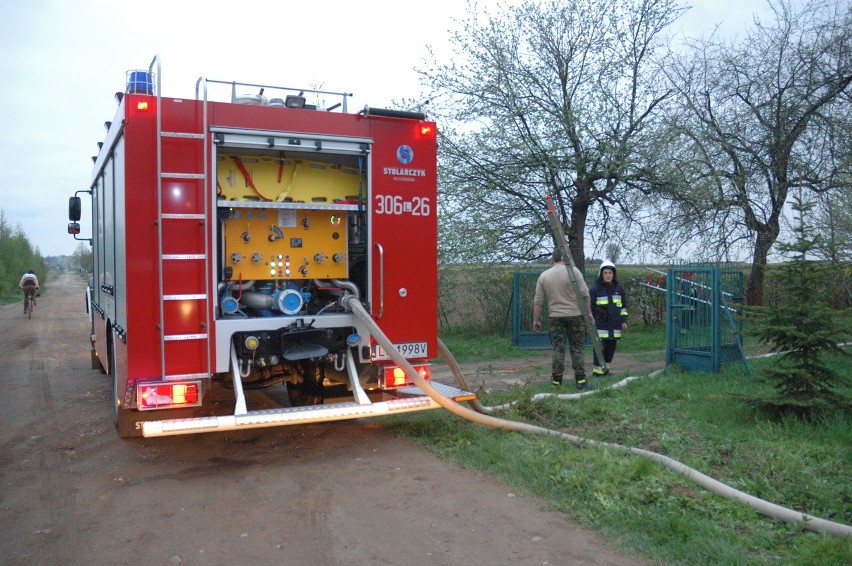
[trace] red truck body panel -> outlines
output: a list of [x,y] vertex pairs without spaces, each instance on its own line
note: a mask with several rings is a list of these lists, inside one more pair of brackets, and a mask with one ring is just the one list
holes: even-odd
[[336,387],[336,373],[353,390],[388,390],[382,368],[390,362],[369,333],[334,300],[355,293],[391,341],[405,346],[403,354],[420,364],[437,355],[437,151],[435,123],[403,113],[355,114],[308,109],[181,99],[126,93],[95,164],[92,183],[94,267],[93,309],[95,350],[105,369],[115,374],[118,412],[140,409],[140,383],[201,380],[204,388],[214,374],[242,375],[242,381],[282,381],[313,396]]

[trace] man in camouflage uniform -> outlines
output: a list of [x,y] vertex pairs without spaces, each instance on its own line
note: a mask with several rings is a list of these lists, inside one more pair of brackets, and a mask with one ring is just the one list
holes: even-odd
[[[568,268],[562,260],[561,250],[555,249],[552,258],[554,265],[540,275],[537,281],[534,300],[533,327],[534,331],[542,331],[540,319],[545,300],[547,301],[548,309],[550,338],[553,349],[552,364],[552,385],[561,387],[565,363],[566,340],[568,344],[577,389],[586,389],[587,383],[583,357],[585,339],[587,332],[587,323],[584,319],[568,272]],[[591,306],[588,288],[580,271],[575,267],[571,267],[579,289],[586,306],[586,312],[591,313]],[[594,325],[594,318],[589,314],[589,322]]]

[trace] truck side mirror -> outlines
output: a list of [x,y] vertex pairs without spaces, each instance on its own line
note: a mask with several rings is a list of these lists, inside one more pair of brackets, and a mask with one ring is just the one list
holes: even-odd
[[[81,217],[81,201],[80,197],[75,196],[69,198],[69,219],[74,223],[78,222]],[[71,225],[69,225],[69,233],[79,233],[79,223],[77,226],[77,232],[71,232]]]
[[80,234],[80,224],[77,222],[73,222],[68,224],[68,233],[72,235],[76,235]]

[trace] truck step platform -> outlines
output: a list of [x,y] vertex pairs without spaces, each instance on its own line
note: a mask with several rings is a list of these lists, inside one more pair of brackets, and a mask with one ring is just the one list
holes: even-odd
[[[150,437],[209,432],[220,432],[256,428],[364,418],[420,411],[441,408],[438,404],[416,387],[407,387],[393,391],[394,398],[365,404],[350,402],[248,411],[240,414],[149,421],[142,423],[142,433],[144,437]],[[438,383],[431,384],[443,395],[459,402],[475,399],[476,394]]]

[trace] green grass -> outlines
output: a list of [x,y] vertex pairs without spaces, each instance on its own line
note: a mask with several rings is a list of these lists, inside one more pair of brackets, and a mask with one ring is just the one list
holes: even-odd
[[[23,304],[23,295],[20,291],[19,293],[15,294],[0,295],[0,305],[6,305],[10,304],[19,303]],[[44,292],[41,288],[38,292],[42,293]]]
[[[496,430],[462,420],[445,411],[431,411],[396,418],[398,429],[449,461],[497,475],[520,490],[548,499],[553,507],[600,531],[625,552],[664,564],[852,564],[852,539],[819,534],[762,515],[743,504],[717,496],[646,458],[611,449],[577,446],[559,439]],[[619,389],[604,389],[616,379],[593,380],[600,393],[574,401],[547,400],[533,404],[531,394],[547,390],[543,385],[533,385],[479,399],[484,405],[497,405],[513,398],[519,402],[504,416],[592,439],[651,450],[671,457],[751,495],[825,519],[852,525],[852,414],[841,414],[817,423],[766,420],[737,403],[737,395],[756,393],[767,386],[747,378],[741,364],[728,364],[720,374],[685,373],[672,368],[655,377],[645,377]],[[852,377],[852,362],[839,356],[831,361],[848,377]],[[750,362],[756,372],[773,360],[763,359]]]
[[[23,293],[21,290],[17,290],[17,291],[5,294],[0,294],[0,306],[10,304],[19,303],[23,304]],[[38,290],[39,295],[41,296],[46,294],[48,289],[48,285],[42,284]]]
[[666,330],[665,325],[661,324],[655,325],[647,325],[640,323],[630,323],[628,329],[618,344],[618,351],[623,352],[631,353],[666,350]]
[[[459,362],[482,361],[531,358],[541,353],[541,351],[517,348],[512,344],[510,336],[500,336],[471,331],[458,331],[449,333],[442,333],[440,337]],[[630,326],[627,336],[619,342],[618,351],[627,353],[654,352],[658,359],[664,356],[658,352],[665,350],[665,325],[653,325],[647,326],[642,323]]]
[[510,336],[497,336],[470,331],[466,332],[459,332],[443,333],[439,336],[458,362],[530,358],[536,355],[537,351],[518,348],[513,345]]

